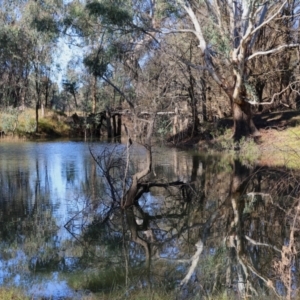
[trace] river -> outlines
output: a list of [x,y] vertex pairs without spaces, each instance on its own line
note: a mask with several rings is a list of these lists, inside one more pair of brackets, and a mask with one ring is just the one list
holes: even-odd
[[192,297],[199,299],[225,292],[229,295],[243,297],[247,295],[291,298],[296,297],[299,279],[299,231],[300,227],[299,172],[294,170],[257,166],[232,158],[160,147],[152,148],[152,171],[144,180],[137,203],[124,211],[120,209],[120,199],[132,182],[132,175],[146,166],[146,148],[134,144],[128,150],[126,145],[97,142],[89,143],[78,141],[47,141],[43,142],[0,142],[0,286],[5,287],[19,287],[32,297],[47,299],[82,299],[93,293],[109,294],[120,291],[128,295],[142,288],[161,289],[168,293],[177,295],[178,299]]

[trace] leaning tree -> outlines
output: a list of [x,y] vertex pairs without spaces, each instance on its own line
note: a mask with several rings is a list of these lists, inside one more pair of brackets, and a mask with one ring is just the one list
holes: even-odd
[[[184,13],[189,22],[172,24],[166,33],[184,33],[192,34],[200,42],[198,46],[203,58],[203,63],[198,65],[192,64],[195,68],[206,71],[219,87],[223,90],[230,100],[234,124],[234,139],[238,140],[243,136],[260,134],[252,121],[251,106],[259,103],[253,99],[248,83],[250,72],[250,63],[256,58],[262,56],[272,59],[272,55],[293,48],[299,47],[298,34],[293,34],[298,28],[297,12],[299,8],[299,1],[283,0],[274,1],[256,0],[205,0],[201,1],[191,0],[178,0],[173,2],[173,7],[177,8],[179,12]],[[260,48],[261,45],[267,45],[267,43],[257,43],[260,32],[272,22],[280,19],[285,20],[293,20],[290,25],[294,31],[286,31],[287,39],[282,39],[282,43],[272,48]],[[270,102],[275,101],[270,98]]]

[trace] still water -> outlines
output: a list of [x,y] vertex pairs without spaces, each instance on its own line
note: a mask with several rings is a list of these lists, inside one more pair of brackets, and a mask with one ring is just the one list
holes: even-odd
[[152,152],[152,171],[143,181],[136,205],[124,211],[120,209],[120,199],[132,182],[132,176],[146,167],[146,149],[141,146],[133,146],[127,151],[126,145],[118,144],[59,141],[55,142],[44,142],[0,143],[0,285],[4,287],[16,286],[25,290],[30,296],[48,299],[81,299],[86,295],[96,292],[109,293],[113,290],[126,288],[127,294],[139,288],[156,287],[176,292],[179,298],[197,297],[198,299],[224,291],[243,297],[247,295],[272,295],[289,299],[296,296],[299,278],[299,190],[299,176],[298,171],[249,165],[236,159],[155,147]]

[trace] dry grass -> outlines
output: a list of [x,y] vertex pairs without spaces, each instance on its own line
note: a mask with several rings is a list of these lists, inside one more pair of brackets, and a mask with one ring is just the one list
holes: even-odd
[[275,130],[266,130],[262,131],[262,137],[260,143],[260,164],[266,165],[279,166],[285,166],[291,168],[300,168],[300,126],[295,127],[291,127],[281,131]]
[[[71,129],[69,123],[67,122],[68,118],[65,114],[46,109],[43,117],[40,110],[39,115],[39,132],[42,136],[51,137],[64,137],[68,136]],[[13,126],[14,132],[5,130],[1,126],[0,122],[0,130],[5,131],[5,137],[6,139],[22,137],[27,137],[35,132],[35,110],[29,108],[24,111],[18,113],[17,122],[14,122]],[[0,111],[0,120],[6,114]]]
[[16,289],[9,289],[1,288],[0,291],[0,300],[29,300],[30,298],[25,296],[22,292]]

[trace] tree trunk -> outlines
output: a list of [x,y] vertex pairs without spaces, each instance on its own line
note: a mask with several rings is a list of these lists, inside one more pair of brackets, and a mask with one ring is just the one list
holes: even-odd
[[121,114],[118,114],[117,117],[117,136],[121,136],[122,119]]
[[75,105],[76,111],[78,106],[77,104],[77,100],[76,95],[74,92],[73,94]]
[[106,112],[106,116],[107,132],[107,137],[110,138],[112,137],[112,132],[111,117],[110,112]]
[[92,112],[93,114],[96,113],[96,109],[97,95],[97,78],[98,77],[94,76],[92,86]]
[[35,112],[36,116],[36,133],[38,133],[39,127],[39,112],[38,114],[39,106],[39,101],[37,101],[36,106]]
[[173,135],[175,135],[179,132],[178,127],[178,120],[179,116],[178,107],[176,104],[175,110],[175,114],[173,122]]
[[200,99],[202,106],[202,120],[201,118],[200,123],[206,122],[208,118],[207,117],[207,110],[206,87],[206,81],[202,78],[201,77],[199,81],[200,91]]
[[195,97],[193,85],[188,88],[188,90],[190,97],[190,104],[192,112],[192,129],[191,136],[194,136],[198,131],[198,127],[200,122],[199,121],[198,115],[197,102]]
[[124,210],[125,209],[131,206],[135,203],[135,201],[139,199],[140,196],[136,196],[138,195],[139,187],[140,180],[150,173],[152,169],[152,160],[151,141],[152,133],[153,135],[154,117],[149,123],[148,127],[148,131],[144,145],[144,146],[146,150],[146,161],[144,169],[136,173],[132,176],[132,179],[131,184],[129,188],[126,192],[121,201],[121,206]]
[[[192,112],[192,128],[191,137],[195,135],[198,131],[199,122],[198,113],[198,108],[197,110],[198,103],[197,99],[195,96],[195,88],[196,81],[192,73],[191,68],[192,67],[188,66],[189,80],[189,85],[188,90],[190,101],[190,105]],[[192,60],[192,44],[191,42],[190,49],[190,60]]]
[[47,78],[45,89],[45,108],[48,108],[49,92],[50,92],[50,84],[49,80],[51,79]]
[[[134,209],[127,209],[126,212],[126,217],[128,225],[128,227],[131,233],[131,238],[135,243],[139,244],[144,248],[145,254],[145,267],[146,265],[147,274],[150,274],[150,269],[151,253],[150,242],[148,242],[140,237],[138,233],[139,230],[138,225],[136,222],[135,216],[133,210]],[[144,231],[148,230],[147,229],[146,227]]]
[[260,136],[260,134],[253,122],[252,117],[251,106],[248,102],[244,101],[243,100],[240,104],[233,102],[232,106],[233,116],[234,125],[233,132],[234,130],[233,137],[235,141],[239,141],[243,136]]
[[137,198],[139,187],[138,185],[140,180],[151,172],[152,166],[152,156],[151,147],[147,145],[147,142],[145,147],[147,152],[146,154],[147,156],[146,161],[145,168],[139,172],[135,173],[132,177],[132,181],[130,186],[123,198],[121,202],[121,207],[124,209],[129,207],[133,205],[137,199]]
[[43,119],[45,115],[45,111],[43,103],[41,105],[41,115]]
[[115,114],[112,118],[113,128],[113,137],[116,137],[117,135],[117,127],[116,120],[116,116]]

